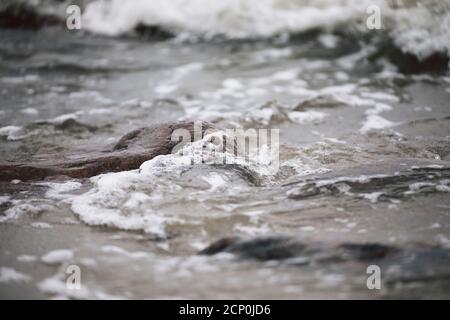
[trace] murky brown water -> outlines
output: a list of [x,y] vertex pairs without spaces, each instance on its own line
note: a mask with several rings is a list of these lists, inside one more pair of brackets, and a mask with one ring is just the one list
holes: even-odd
[[[365,51],[375,44],[337,32],[302,33],[290,39],[183,41],[171,38],[163,40],[125,36],[111,38],[53,27],[38,31],[0,30],[0,162],[23,162],[85,154],[112,145],[128,131],[151,124],[188,119],[210,121],[226,128],[271,128],[280,130],[280,169],[274,176],[259,164],[229,166],[204,164],[187,165],[171,154],[143,164],[142,170],[114,173],[83,180],[58,179],[30,182],[13,181],[0,183],[0,298],[242,298],[448,298],[450,293],[449,272],[450,250],[450,74],[446,71],[409,74],[400,71],[385,56],[366,58]],[[220,239],[232,236],[244,239],[291,237],[304,244],[317,243],[322,253],[341,243],[376,243],[397,248],[400,253],[366,260],[349,258],[320,262],[310,252],[295,251],[291,259],[249,259],[227,252],[216,255],[198,255],[199,251]],[[75,264],[81,268],[82,290],[67,290],[65,284],[67,266]],[[372,264],[381,266],[382,290],[368,290],[366,268]],[[57,249],[52,259],[44,256]],[[247,250],[260,250],[257,245]]]

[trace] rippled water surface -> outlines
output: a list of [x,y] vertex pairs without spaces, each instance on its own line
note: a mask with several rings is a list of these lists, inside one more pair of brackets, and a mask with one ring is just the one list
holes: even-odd
[[[0,297],[43,298],[387,298],[441,298],[450,296],[450,75],[445,66],[437,70],[410,73],[379,47],[396,43],[381,36],[362,36],[351,28],[332,28],[327,31],[301,25],[288,38],[277,30],[256,29],[269,38],[249,38],[247,34],[236,34],[221,23],[211,24],[220,36],[206,38],[167,37],[148,30],[138,35],[113,30],[115,37],[106,36],[91,20],[90,31],[71,32],[56,26],[37,30],[0,29],[0,163],[25,163],[44,159],[68,159],[112,146],[121,136],[134,129],[168,121],[205,120],[224,128],[275,128],[280,130],[280,166],[276,174],[257,162],[233,165],[187,164],[175,155],[163,155],[144,163],[139,170],[110,173],[88,179],[55,178],[30,182],[14,181],[0,182]],[[358,246],[373,243],[393,249],[386,255],[353,256],[352,248],[340,255],[336,247],[350,243]],[[367,290],[365,273],[369,264],[382,267],[382,290]],[[66,268],[73,263],[81,267],[82,290],[66,290]],[[236,237],[237,244],[214,255],[197,254],[219,239]],[[436,51],[450,44],[444,33],[441,48],[435,40]],[[296,243],[293,247],[278,243],[280,237]],[[199,31],[198,24],[186,25],[187,31]],[[181,27],[169,22],[171,32]]]

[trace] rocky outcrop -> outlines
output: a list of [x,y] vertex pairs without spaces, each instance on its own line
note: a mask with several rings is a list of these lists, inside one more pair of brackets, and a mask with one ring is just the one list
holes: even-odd
[[[14,163],[0,164],[0,181],[9,181],[14,179],[18,179],[22,181],[33,180],[40,180],[50,176],[56,176],[60,175],[75,178],[85,178],[108,172],[115,172],[136,169],[144,162],[153,158],[159,155],[169,154],[177,143],[171,140],[173,132],[178,129],[185,129],[189,131],[191,135],[191,142],[195,140],[194,127],[194,122],[190,121],[182,121],[184,122],[167,123],[138,129],[131,132],[122,137],[111,149],[99,152],[94,152],[83,155],[74,160],[56,160],[59,155],[51,155],[47,157],[48,160],[36,163],[28,163],[20,164]],[[216,129],[213,124],[205,122],[201,122],[202,130],[202,134]]]
[[15,3],[13,2],[0,7],[0,28],[15,29],[29,29],[36,30],[41,28],[45,26],[62,24],[61,18],[55,15],[39,13],[36,9],[25,3],[19,2]]

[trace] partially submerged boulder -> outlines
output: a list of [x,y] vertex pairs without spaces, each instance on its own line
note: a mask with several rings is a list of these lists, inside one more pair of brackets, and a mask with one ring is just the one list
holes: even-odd
[[172,135],[175,130],[182,129],[187,130],[190,134],[192,142],[201,137],[206,133],[213,131],[218,129],[212,124],[207,122],[201,122],[201,135],[194,133],[195,124],[191,121],[181,121],[183,122],[166,123],[138,129],[131,132],[122,137],[112,148],[99,152],[93,152],[79,157],[75,160],[57,160],[57,155],[53,155],[47,156],[48,160],[35,163],[12,163],[0,164],[0,181],[8,181],[16,179],[23,181],[32,180],[41,180],[49,176],[66,176],[74,178],[85,178],[108,172],[115,172],[135,169],[139,168],[142,163],[159,155],[169,154],[179,141],[172,141]]
[[231,253],[241,258],[248,259],[253,259],[262,261],[291,259],[302,257],[302,262],[307,263],[316,262],[345,261],[349,260],[366,261],[381,259],[398,252],[396,248],[391,246],[375,243],[367,243],[359,244],[349,243],[331,244],[312,242],[294,238],[281,236],[273,236],[250,239],[242,239],[235,237],[222,239],[212,244],[200,252],[200,254],[208,255],[212,255],[223,252]]
[[61,18],[55,15],[40,13],[34,8],[26,3],[18,2],[12,2],[0,7],[0,28],[13,29],[29,29],[36,30],[41,28],[45,26],[56,25],[62,24],[63,22]]

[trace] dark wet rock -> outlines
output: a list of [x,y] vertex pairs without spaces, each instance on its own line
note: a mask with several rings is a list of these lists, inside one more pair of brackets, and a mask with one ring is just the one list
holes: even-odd
[[44,14],[40,13],[34,8],[27,4],[20,2],[15,3],[9,3],[5,6],[0,7],[0,28],[15,29],[29,29],[36,30],[41,28],[45,26],[56,25],[63,23],[60,18],[54,15]]
[[345,103],[341,101],[337,100],[331,95],[322,95],[315,97],[307,98],[301,101],[297,104],[293,110],[294,111],[305,111],[312,108],[316,109],[321,108],[335,108],[341,106],[345,106]]
[[446,140],[442,140],[438,142],[434,141],[429,142],[425,148],[427,151],[437,155],[442,159],[448,161],[450,160],[450,141]]
[[380,259],[392,254],[398,252],[398,249],[393,247],[377,243],[353,244],[355,243],[345,243],[340,245],[336,248],[338,253],[346,259],[358,260],[362,261],[367,260]]
[[416,283],[420,281],[427,281],[425,282],[435,281],[450,280],[450,248],[428,247],[419,247],[417,248],[410,248],[404,251],[400,257],[394,257],[386,259],[380,266],[385,269],[391,265],[401,265],[401,268],[393,268],[385,275],[387,275],[385,283],[388,285],[394,285],[400,283]]
[[[359,275],[367,275],[367,267],[374,264],[380,268],[381,274],[382,288],[389,288],[388,297],[404,297],[408,295],[411,288],[405,285],[412,284],[417,288],[424,288],[423,284],[434,290],[441,290],[448,296],[450,276],[450,249],[437,246],[417,245],[409,245],[401,248],[378,243],[323,243],[291,237],[276,236],[271,237],[248,239],[241,239],[237,237],[225,238],[215,242],[199,253],[205,255],[212,255],[220,253],[230,253],[243,260],[255,260],[261,262],[270,262],[273,267],[285,266],[311,268],[327,273],[355,272]],[[361,285],[366,285],[365,280]]]
[[411,54],[403,53],[399,50],[396,50],[391,52],[388,56],[391,62],[397,66],[401,72],[408,74],[423,73],[437,73],[446,72],[448,69],[449,61],[449,57],[445,54],[441,54],[437,53],[430,56],[424,59],[420,59],[416,56]]
[[200,250],[200,254],[211,255],[226,251],[240,240],[239,239],[238,237],[229,237],[227,238],[223,238],[213,243],[206,248],[201,251]]
[[[384,63],[382,61],[387,59],[398,68],[401,73],[409,74],[430,73],[445,73],[449,68],[449,64],[450,58],[447,52],[443,51],[434,53],[427,57],[420,58],[415,54],[403,51],[392,37],[382,30],[363,33],[352,25],[348,26],[342,26],[341,30],[334,34],[339,37],[339,44],[329,52],[337,51],[336,58],[340,56],[348,55],[359,52],[362,54],[353,68],[353,72],[364,74],[382,71]],[[410,82],[405,79],[396,79],[397,85],[406,85]],[[312,55],[316,58],[321,55],[314,54]]]
[[86,124],[80,122],[75,119],[68,119],[60,123],[56,124],[55,125],[55,129],[64,131],[75,132],[79,132],[88,131],[93,133],[93,132],[97,131],[97,127]]
[[352,260],[361,261],[367,261],[381,259],[398,252],[398,248],[376,243],[371,243],[357,244],[353,243],[331,244],[308,242],[293,238],[287,237],[266,237],[247,240],[236,238],[224,238],[212,244],[200,252],[200,254],[211,255],[223,252],[231,253],[245,259],[254,259],[262,261],[291,259],[296,258],[302,258],[301,263],[322,262],[336,262]]
[[447,179],[450,179],[450,163],[446,161],[428,161],[417,159],[401,159],[398,161],[367,164],[362,167],[353,167],[337,172],[332,172],[310,177],[306,177],[301,180],[284,185],[288,188],[288,197],[291,199],[301,200],[321,195],[338,196],[346,196],[360,198],[364,198],[371,194],[379,193],[377,200],[382,201],[402,198],[415,195],[419,193],[423,194],[436,192]]
[[376,45],[380,48],[368,59],[373,61],[379,58],[386,57],[397,67],[400,72],[407,74],[430,73],[445,73],[448,69],[450,60],[448,55],[444,52],[440,53],[435,53],[425,58],[420,58],[413,54],[405,52],[395,46],[391,39],[384,39]]
[[135,31],[138,36],[147,40],[160,41],[169,39],[174,37],[174,34],[166,30],[165,30],[158,26],[150,25],[150,26],[142,24],[138,24],[135,28]]
[[59,174],[59,171],[53,168],[45,166],[40,166],[37,164],[26,165],[22,164],[0,164],[0,181],[8,181],[16,179],[24,181],[29,180],[39,180],[43,179],[48,176],[54,176]]
[[[22,164],[12,163],[0,164],[0,181],[9,181],[14,179],[18,179],[23,181],[30,180],[40,180],[50,176],[68,176],[74,178],[84,178],[94,176],[102,173],[122,171],[136,169],[144,162],[157,156],[171,153],[172,149],[181,141],[172,141],[172,133],[178,129],[187,129],[191,135],[192,141],[196,138],[194,134],[194,122],[190,121],[181,121],[183,122],[168,123],[137,129],[125,135],[110,149],[100,152],[93,152],[82,156],[78,156],[75,160],[71,159],[64,159],[59,155],[48,155],[47,160],[36,163]],[[213,124],[201,121],[202,133],[218,130]]]

